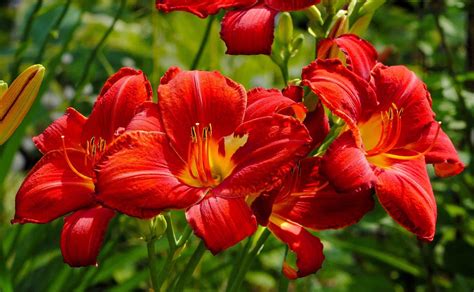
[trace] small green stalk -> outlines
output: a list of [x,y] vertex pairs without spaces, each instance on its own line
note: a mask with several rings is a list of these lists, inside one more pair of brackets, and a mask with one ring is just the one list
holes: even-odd
[[205,48],[209,38],[212,27],[215,17],[215,15],[213,15],[209,17],[207,25],[199,48],[197,53],[196,54],[190,67],[190,70],[196,70],[198,66]]
[[258,239],[257,243],[254,246],[250,253],[247,253],[244,258],[241,265],[240,264],[239,270],[235,279],[231,285],[227,288],[227,292],[239,291],[239,289],[243,280],[253,261],[262,248],[265,242],[268,238],[271,233],[266,227]]
[[180,276],[173,290],[179,292],[183,291],[187,283],[191,280],[193,272],[195,270],[204,254],[205,254],[206,248],[203,241],[201,241],[191,257],[185,269]]

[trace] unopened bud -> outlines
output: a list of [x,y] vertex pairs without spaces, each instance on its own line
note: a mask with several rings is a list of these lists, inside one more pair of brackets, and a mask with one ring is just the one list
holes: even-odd
[[356,21],[351,27],[349,31],[351,34],[362,35],[367,29],[372,19],[373,15],[373,13],[367,13],[369,14],[365,14],[356,20]]
[[19,75],[12,83],[10,87],[3,83],[0,90],[3,93],[0,97],[0,145],[2,145],[14,132],[23,120],[37,96],[42,81],[44,76],[45,68],[41,65],[33,65],[28,68]]
[[167,224],[166,220],[163,215],[159,215],[153,219],[154,232],[157,237],[161,237],[165,232],[167,228]]
[[0,80],[0,97],[2,96],[4,92],[8,89],[8,84],[2,80]]
[[367,0],[360,9],[359,12],[359,14],[364,15],[364,14],[373,13],[382,5],[384,4],[386,0]]
[[349,29],[349,20],[347,14],[347,12],[342,10],[338,12],[334,18],[332,25],[331,23],[331,28],[329,34],[328,33],[328,38],[335,38],[343,34],[348,33]]
[[303,44],[304,40],[304,36],[303,34],[299,34],[296,38],[293,39],[292,44],[292,53],[295,54],[300,50]]
[[293,22],[291,16],[288,12],[285,12],[280,14],[280,16],[278,26],[278,40],[279,40],[281,44],[286,45],[290,44],[292,42],[293,36]]

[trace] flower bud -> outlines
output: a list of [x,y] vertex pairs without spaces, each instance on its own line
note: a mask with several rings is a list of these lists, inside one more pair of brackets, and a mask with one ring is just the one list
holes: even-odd
[[299,34],[296,38],[293,39],[292,44],[292,54],[296,54],[301,48],[303,44],[304,40],[304,36],[303,34]]
[[159,215],[153,219],[153,223],[154,231],[155,234],[158,238],[162,236],[165,232],[167,228],[167,224],[166,220],[163,215]]
[[359,12],[359,14],[364,15],[370,13],[374,13],[379,7],[385,3],[385,0],[367,0],[360,9]]
[[278,40],[279,40],[281,44],[286,45],[290,44],[292,42],[293,36],[293,22],[291,16],[288,12],[285,12],[280,14],[279,22],[278,27]]
[[336,38],[336,37],[346,33],[349,31],[349,20],[347,14],[347,13],[348,12],[340,10],[336,15],[333,20],[329,34],[328,33],[328,38]]
[[22,121],[36,98],[44,76],[45,68],[41,65],[33,65],[28,68],[17,77],[13,82],[9,88],[5,82],[0,83],[0,93],[2,94],[0,97],[0,146],[11,136]]

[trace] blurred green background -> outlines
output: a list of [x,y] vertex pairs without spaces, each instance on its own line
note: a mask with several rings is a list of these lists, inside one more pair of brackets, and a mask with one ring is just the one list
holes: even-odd
[[[73,269],[63,263],[59,248],[61,219],[46,225],[10,225],[9,220],[13,218],[15,193],[27,172],[41,156],[30,140],[72,104],[84,114],[88,114],[96,97],[107,77],[122,66],[141,68],[148,76],[155,90],[163,73],[171,66],[189,67],[198,49],[207,21],[185,13],[178,12],[165,15],[156,11],[152,0],[114,1],[110,0],[38,1],[0,1],[0,78],[8,82],[20,71],[32,63],[41,63],[47,67],[47,73],[37,101],[20,128],[0,151],[0,291],[124,291],[149,289],[149,281],[145,244],[134,219],[119,216],[112,221],[99,260],[99,267]],[[400,227],[378,206],[357,225],[343,230],[318,232],[323,241],[326,258],[323,268],[316,274],[290,283],[289,291],[474,291],[474,169],[470,164],[474,148],[474,0],[407,0],[388,2],[378,10],[365,37],[374,43],[386,64],[406,64],[426,82],[433,98],[433,106],[444,129],[453,140],[468,167],[462,175],[447,179],[432,178],[439,209],[437,235],[431,244],[421,243],[411,234]],[[249,89],[256,86],[282,88],[283,82],[278,69],[267,56],[225,56],[225,47],[219,37],[220,24],[214,21],[209,40],[198,68],[205,70],[219,70]],[[253,291],[277,291],[285,246],[271,237],[247,275],[243,289]],[[217,256],[206,253],[189,286],[197,290],[223,290],[242,243]],[[290,79],[299,77],[301,69],[314,58],[314,42],[305,30],[306,19],[303,13],[293,13],[294,20],[305,37],[304,47],[291,62]],[[194,237],[178,261],[171,276],[181,273],[198,241]],[[168,244],[162,239],[157,242],[157,252],[164,260]],[[174,212],[178,233],[185,225],[183,213]],[[118,19],[112,28],[111,24],[118,14]]]

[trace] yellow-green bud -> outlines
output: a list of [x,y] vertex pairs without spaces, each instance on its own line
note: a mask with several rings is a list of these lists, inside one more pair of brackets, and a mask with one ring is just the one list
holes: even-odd
[[153,219],[153,223],[155,235],[158,237],[161,237],[165,232],[167,228],[167,223],[163,215],[159,215]]
[[2,80],[0,80],[0,100],[1,98],[1,97],[3,94],[8,88],[8,84]]
[[309,21],[314,21],[315,24],[319,24],[321,26],[323,26],[324,22],[324,21],[322,18],[321,12],[319,10],[315,5],[312,6],[304,10],[305,15],[311,20]]
[[369,0],[363,4],[359,11],[359,14],[363,15],[368,13],[372,13],[376,10],[382,5],[384,4],[386,0]]
[[367,29],[372,19],[373,15],[373,13],[367,13],[369,14],[365,14],[356,20],[356,21],[351,27],[349,31],[350,33],[358,35],[362,35]]
[[334,38],[340,35],[347,33],[349,30],[349,20],[347,14],[347,13],[348,12],[340,10],[336,15],[333,20],[328,37],[330,38]]
[[280,16],[278,26],[278,39],[281,44],[286,45],[290,44],[292,42],[293,36],[293,22],[291,16],[288,12],[285,12],[280,14]]
[[292,44],[292,52],[295,53],[302,47],[304,40],[304,36],[303,34],[299,34],[296,38],[293,39]]
[[41,65],[32,65],[24,71],[11,83],[10,87],[8,87],[4,84],[1,89],[3,93],[0,97],[0,146],[11,136],[22,121],[36,98],[44,76],[45,68]]

